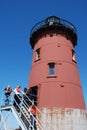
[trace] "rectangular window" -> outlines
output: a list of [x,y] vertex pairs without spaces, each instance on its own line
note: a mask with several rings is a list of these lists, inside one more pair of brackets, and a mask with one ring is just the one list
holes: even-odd
[[50,63],[48,64],[49,68],[49,76],[55,76],[55,63]]
[[40,58],[40,48],[36,50],[36,56],[35,60],[39,60]]
[[73,60],[76,64],[76,55],[74,50],[72,50],[72,62]]

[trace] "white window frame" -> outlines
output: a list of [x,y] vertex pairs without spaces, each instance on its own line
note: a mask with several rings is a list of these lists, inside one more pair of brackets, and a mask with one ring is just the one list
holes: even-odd
[[35,60],[39,60],[40,58],[40,48],[38,48],[37,50],[36,48],[35,56]]
[[76,54],[74,50],[72,50],[72,62],[73,60],[76,64]]

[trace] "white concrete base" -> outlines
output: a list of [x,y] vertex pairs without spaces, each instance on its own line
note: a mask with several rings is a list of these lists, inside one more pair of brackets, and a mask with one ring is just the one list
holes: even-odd
[[[78,109],[68,108],[43,108],[42,110],[41,108],[42,115],[38,113],[37,112],[37,117],[39,118],[43,125],[43,130],[87,130],[87,110]],[[41,127],[40,129],[37,123],[38,130],[41,130]]]

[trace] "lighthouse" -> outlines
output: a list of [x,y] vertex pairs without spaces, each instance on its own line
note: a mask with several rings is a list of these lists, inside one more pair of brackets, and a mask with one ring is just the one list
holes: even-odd
[[[77,44],[77,33],[76,29],[74,25],[68,21],[55,16],[51,16],[43,20],[36,24],[35,24],[31,30],[30,37],[30,44],[33,50],[33,53],[31,71],[29,77],[28,93],[30,98],[39,109],[43,115],[42,117],[39,113],[37,113],[37,117],[44,123],[44,127],[48,130],[54,130],[52,129],[59,130],[87,130],[87,112],[84,100],[84,97],[80,80],[76,58],[75,47]],[[51,122],[49,123],[49,125],[47,121]]]

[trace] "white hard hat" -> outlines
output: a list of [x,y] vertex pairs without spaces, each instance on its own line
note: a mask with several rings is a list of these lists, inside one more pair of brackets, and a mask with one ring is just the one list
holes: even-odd
[[9,87],[10,87],[10,85],[6,86]]

